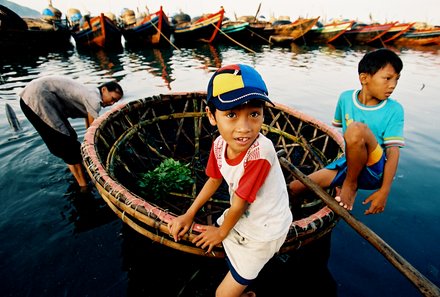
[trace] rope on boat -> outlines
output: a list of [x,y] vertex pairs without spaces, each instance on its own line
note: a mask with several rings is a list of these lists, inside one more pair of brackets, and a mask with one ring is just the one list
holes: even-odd
[[247,47],[235,40],[225,33],[216,25],[212,23],[212,24],[216,29],[220,31],[221,35],[222,34],[232,41],[238,45],[251,52],[255,54],[256,52],[253,50]]
[[165,40],[177,50],[180,51],[180,49],[163,34],[152,21],[149,21],[153,26],[160,34]]
[[268,39],[267,39],[264,37],[260,35],[254,31],[250,29],[246,29],[251,32],[253,32],[251,33],[265,41],[270,45],[273,43]]
[[345,37],[343,33],[342,37],[346,40],[347,44],[348,42],[349,47],[352,47],[353,44],[352,44],[346,36]]

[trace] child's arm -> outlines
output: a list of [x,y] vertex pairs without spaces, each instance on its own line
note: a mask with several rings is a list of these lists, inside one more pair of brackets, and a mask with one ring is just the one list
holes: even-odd
[[86,118],[85,119],[85,125],[86,129],[89,128],[89,127],[92,123],[94,120],[94,118],[88,113]]
[[222,179],[209,178],[206,182],[202,189],[186,213],[176,218],[168,223],[168,228],[170,233],[173,237],[176,242],[182,238],[189,229],[198,210],[209,200],[219,187],[222,183]]
[[240,218],[248,207],[248,202],[234,194],[233,197],[231,206],[225,215],[224,221],[220,227],[207,226],[205,230],[193,240],[193,244],[194,243],[204,249],[208,247],[207,253],[210,253],[214,246],[218,244],[223,241]]
[[382,184],[381,188],[367,198],[363,203],[364,204],[371,203],[369,209],[365,211],[365,215],[379,213],[384,211],[393,180],[397,169],[400,153],[399,147],[395,146],[386,149],[386,154],[387,160],[385,164]]

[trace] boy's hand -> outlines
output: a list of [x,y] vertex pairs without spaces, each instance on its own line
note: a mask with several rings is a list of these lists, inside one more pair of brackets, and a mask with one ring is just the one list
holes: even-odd
[[384,210],[386,205],[388,194],[384,193],[380,190],[379,190],[375,192],[362,202],[364,205],[369,203],[371,202],[369,209],[367,209],[364,213],[365,215],[382,213]]
[[203,249],[207,249],[206,253],[210,253],[215,246],[223,241],[223,240],[226,236],[221,234],[220,228],[212,226],[206,226],[203,232],[197,236],[193,239],[193,243],[196,244],[197,247],[201,247]]
[[168,229],[170,234],[174,239],[175,242],[179,241],[186,233],[190,228],[192,224],[192,217],[186,214],[185,214],[176,218],[170,222],[168,224]]

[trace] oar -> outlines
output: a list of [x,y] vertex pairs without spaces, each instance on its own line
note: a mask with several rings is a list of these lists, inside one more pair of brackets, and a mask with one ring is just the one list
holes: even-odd
[[[317,195],[321,199],[338,215],[342,218],[356,231],[371,244],[404,275],[417,287],[424,296],[436,297],[440,297],[440,289],[417,270],[375,233],[349,213],[346,209],[340,206],[336,200],[309,178],[305,175],[285,158],[284,157],[280,157],[280,164],[287,169],[301,182]],[[286,152],[283,151],[278,152],[278,156],[281,156]]]

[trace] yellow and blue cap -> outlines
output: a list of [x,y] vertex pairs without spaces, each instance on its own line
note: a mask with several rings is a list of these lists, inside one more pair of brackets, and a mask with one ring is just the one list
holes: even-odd
[[259,100],[267,102],[274,105],[268,97],[268,91],[266,85],[261,76],[255,69],[247,65],[241,64],[234,64],[232,65],[224,66],[216,71],[210,79],[207,90],[207,97],[208,103],[212,102],[218,110],[230,110],[251,100]]

